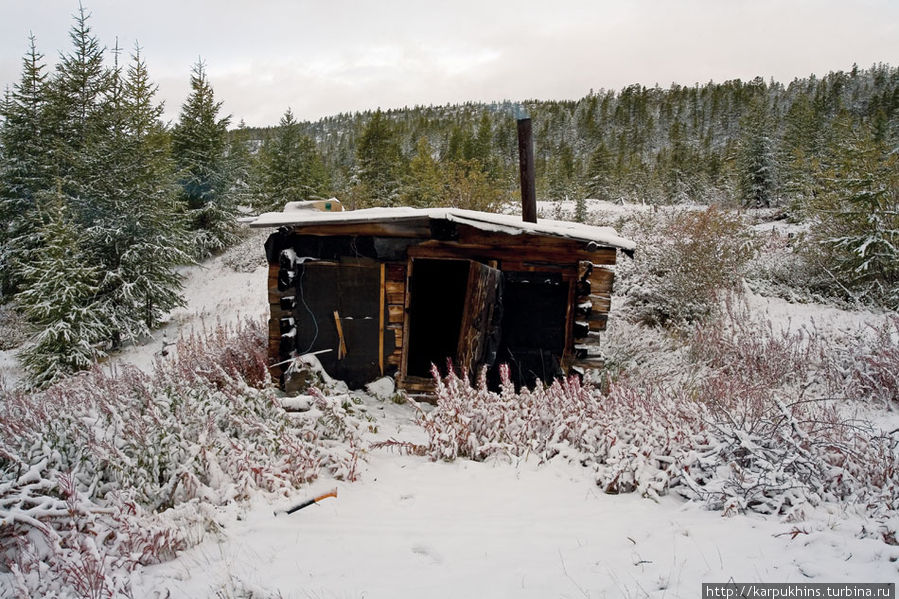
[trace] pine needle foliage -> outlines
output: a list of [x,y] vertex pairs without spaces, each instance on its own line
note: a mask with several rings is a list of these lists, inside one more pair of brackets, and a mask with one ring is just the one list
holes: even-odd
[[172,150],[178,174],[181,201],[185,209],[192,238],[191,243],[192,254],[199,259],[212,255],[235,243],[238,238],[236,218],[235,166],[229,158],[228,131],[231,115],[219,118],[222,102],[216,100],[202,61],[198,61],[193,68],[190,80],[191,92],[183,105],[179,119],[172,132]]

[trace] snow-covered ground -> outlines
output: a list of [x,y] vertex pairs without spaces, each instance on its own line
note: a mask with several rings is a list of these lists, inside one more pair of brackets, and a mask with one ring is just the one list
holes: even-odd
[[109,359],[111,364],[122,362],[130,363],[142,368],[149,368],[155,355],[162,350],[163,344],[176,341],[179,335],[188,333],[195,328],[215,325],[217,321],[228,323],[244,318],[262,319],[268,317],[267,278],[268,272],[263,245],[270,230],[251,230],[248,236],[236,247],[199,265],[182,268],[184,287],[183,293],[188,305],[172,311],[165,326],[154,332],[153,338],[127,347]]
[[[857,538],[863,523],[848,513],[822,511],[799,523],[755,515],[725,516],[669,496],[658,503],[634,495],[604,495],[583,466],[560,459],[543,464],[502,459],[479,463],[461,459],[449,464],[378,449],[369,452],[356,483],[321,480],[296,494],[296,502],[336,486],[340,494],[289,516],[272,514],[292,501],[262,499],[228,512],[225,529],[172,562],[144,569],[137,590],[144,597],[458,597],[696,597],[702,582],[854,582],[899,580],[899,549],[870,538]],[[800,305],[749,294],[750,308],[768,315],[779,327],[818,326],[836,331],[860,330],[883,317],[871,312],[848,312],[825,306]],[[414,422],[414,408],[366,396],[361,399],[379,428],[371,440],[396,439],[421,442],[424,434]],[[252,287],[264,288],[264,273],[219,273],[225,263],[194,274],[189,283],[193,298],[216,298],[216,293],[206,286],[228,279],[230,288],[249,292],[230,306],[244,308],[252,302]],[[196,303],[211,308],[209,299]]]
[[[219,539],[208,540],[169,563],[145,569],[138,590],[146,597],[282,597],[286,598],[555,597],[698,597],[702,582],[834,582],[891,581],[899,579],[899,549],[875,540],[854,538],[858,528],[852,518],[840,513],[825,514],[806,522],[784,522],[755,515],[727,517],[669,497],[658,503],[634,495],[603,495],[580,465],[557,461],[540,466],[531,461],[437,462],[377,450],[369,454],[361,479],[352,484],[321,480],[296,497],[297,501],[337,485],[339,495],[288,516],[272,514],[291,502],[271,503],[262,499],[234,514]],[[377,418],[392,436],[415,435],[408,420],[411,408],[391,406]]]

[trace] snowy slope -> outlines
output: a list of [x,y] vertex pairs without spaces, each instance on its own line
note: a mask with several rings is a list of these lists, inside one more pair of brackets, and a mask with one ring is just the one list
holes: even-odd
[[149,368],[155,354],[162,350],[163,344],[176,341],[179,335],[189,333],[192,328],[215,325],[217,321],[232,322],[245,318],[268,319],[267,278],[268,274],[263,245],[270,231],[258,230],[252,232],[236,247],[199,265],[186,267],[181,270],[184,283],[183,295],[188,305],[171,311],[167,325],[154,332],[153,338],[127,347],[109,359],[111,364],[122,362],[131,363],[143,368]]

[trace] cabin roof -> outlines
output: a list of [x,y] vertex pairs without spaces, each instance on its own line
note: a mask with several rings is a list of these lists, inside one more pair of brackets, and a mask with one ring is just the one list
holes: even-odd
[[323,212],[300,209],[286,209],[282,212],[271,212],[262,214],[249,221],[249,225],[256,228],[290,226],[341,225],[383,223],[396,223],[429,225],[431,221],[446,221],[470,226],[480,230],[515,235],[527,233],[572,239],[621,249],[631,253],[636,247],[636,243],[618,235],[615,229],[578,223],[541,219],[536,223],[523,222],[519,216],[498,214],[451,208],[423,208],[397,207],[393,208],[372,208],[352,211],[334,212]]

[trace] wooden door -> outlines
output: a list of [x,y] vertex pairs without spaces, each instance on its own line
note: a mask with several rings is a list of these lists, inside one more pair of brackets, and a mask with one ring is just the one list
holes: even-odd
[[[345,381],[352,388],[358,388],[380,376],[382,311],[380,276],[380,265],[372,263],[356,263],[348,261],[340,263],[308,262],[301,266],[296,282],[297,295],[294,313],[297,328],[296,351],[302,353],[330,350],[317,356],[326,372],[335,378]],[[392,351],[392,345],[387,350]]]
[[484,264],[471,261],[470,266],[463,315],[457,349],[456,364],[458,368],[467,370],[473,381],[476,377],[480,368],[484,366],[491,366],[495,360],[500,337],[500,324],[502,320],[502,271]]

